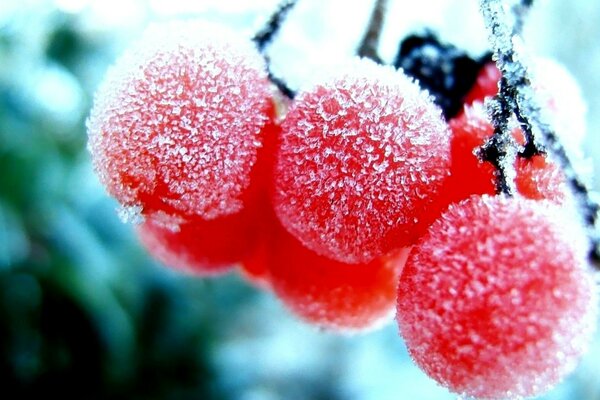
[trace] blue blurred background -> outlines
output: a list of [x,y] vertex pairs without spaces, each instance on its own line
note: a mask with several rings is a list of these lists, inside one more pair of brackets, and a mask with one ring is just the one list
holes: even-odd
[[[0,4],[0,384],[1,398],[30,398],[47,395],[84,399],[223,399],[265,400],[278,399],[450,399],[455,397],[429,379],[412,364],[393,323],[379,331],[354,337],[333,335],[302,324],[287,313],[271,294],[252,288],[235,275],[206,281],[174,273],[151,260],[133,237],[132,228],[118,220],[115,202],[106,195],[93,173],[86,145],[85,121],[96,88],[107,69],[130,40],[151,20],[196,16],[223,22],[248,35],[259,28],[278,1],[258,0],[244,2],[164,0],[58,0],[54,1],[4,0]],[[585,154],[600,172],[599,138],[600,120],[600,4],[596,1],[539,1],[525,32],[532,52],[555,58],[567,66],[579,81],[589,109]],[[358,2],[301,0],[270,50],[274,70],[295,88],[314,71],[353,54],[373,2]],[[430,26],[443,38],[478,55],[486,51],[486,38],[476,1],[424,0],[416,4],[392,0],[381,45],[381,55],[391,61],[402,36]],[[600,341],[599,336],[575,373],[544,399],[600,399]]]

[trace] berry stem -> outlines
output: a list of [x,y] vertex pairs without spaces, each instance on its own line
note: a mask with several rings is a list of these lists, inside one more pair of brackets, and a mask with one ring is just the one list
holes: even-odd
[[521,33],[525,17],[534,0],[520,0],[511,7],[509,12],[506,1],[498,0],[481,0],[480,3],[496,63],[502,74],[498,96],[494,97],[491,107],[491,114],[494,127],[494,135],[482,148],[482,155],[496,166],[498,173],[498,190],[506,194],[507,169],[512,166],[513,162],[506,162],[506,136],[510,136],[507,119],[514,113],[525,135],[526,143],[524,148],[517,156],[528,158],[537,154],[542,154],[549,150],[561,166],[566,179],[580,206],[582,215],[587,225],[591,244],[590,258],[600,269],[600,238],[596,227],[599,211],[599,204],[592,199],[588,188],[575,171],[567,154],[550,125],[542,119],[539,105],[532,89],[528,70],[523,61],[524,55],[521,49]]
[[258,49],[265,59],[267,66],[268,78],[279,90],[283,94],[290,99],[294,98],[295,93],[292,89],[288,87],[284,80],[276,76],[271,69],[269,56],[266,53],[266,49],[279,31],[289,13],[297,3],[297,0],[285,0],[280,3],[263,28],[255,34],[252,40],[254,41]]
[[369,22],[366,32],[357,51],[358,56],[368,58],[380,64],[384,64],[377,51],[382,30],[383,23],[387,6],[387,0],[376,0]]
[[272,41],[274,37],[278,32],[290,11],[296,4],[298,0],[283,0],[278,6],[265,25],[260,31],[256,33],[253,39],[257,46],[259,51],[263,52],[268,44]]

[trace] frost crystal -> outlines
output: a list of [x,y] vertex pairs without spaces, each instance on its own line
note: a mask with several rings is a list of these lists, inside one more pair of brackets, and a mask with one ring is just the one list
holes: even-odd
[[143,208],[141,205],[136,205],[132,206],[122,206],[117,209],[118,218],[119,217],[123,223],[129,223],[133,224],[138,225],[143,223],[145,219],[142,214]]
[[[502,73],[499,94],[495,97],[502,105],[502,110],[492,117],[497,134],[494,139],[497,143],[507,136],[504,127],[511,112],[515,113],[525,133],[526,141],[522,156],[530,157],[548,150],[553,154],[555,159],[561,166],[571,190],[575,194],[589,232],[590,244],[590,258],[600,262],[600,246],[597,223],[600,205],[593,200],[586,184],[578,174],[570,159],[569,149],[562,146],[553,128],[542,118],[540,108],[529,84],[530,80],[529,73],[523,60],[525,58],[520,37],[524,16],[532,2],[523,0],[519,1],[480,0],[481,8],[488,30],[489,40],[492,46],[497,64]],[[499,167],[499,188],[505,193],[511,193],[510,187],[503,184],[507,177],[506,171]],[[495,159],[500,161],[501,155]],[[503,163],[497,162],[498,167]]]

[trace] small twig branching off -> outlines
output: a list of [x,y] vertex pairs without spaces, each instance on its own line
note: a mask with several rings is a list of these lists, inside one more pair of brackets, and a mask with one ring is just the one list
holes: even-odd
[[253,40],[259,50],[265,59],[267,64],[269,80],[279,89],[281,93],[291,99],[295,96],[295,92],[287,86],[284,80],[274,75],[270,67],[269,57],[266,53],[266,49],[272,41],[279,31],[289,13],[297,3],[297,0],[283,0],[262,29],[254,35]]
[[376,0],[369,22],[368,27],[357,51],[357,56],[368,58],[382,65],[383,62],[378,54],[379,41],[381,34],[385,15],[387,7],[387,0]]

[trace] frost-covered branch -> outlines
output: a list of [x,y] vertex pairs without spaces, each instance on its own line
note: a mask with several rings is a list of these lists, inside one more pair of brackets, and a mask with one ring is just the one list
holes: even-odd
[[524,18],[534,0],[523,0],[514,2],[499,0],[481,0],[480,4],[485,21],[495,61],[503,76],[500,83],[499,93],[491,102],[490,109],[494,127],[494,135],[482,149],[482,154],[498,168],[498,190],[510,194],[511,188],[505,182],[512,180],[510,176],[515,154],[510,148],[516,146],[508,146],[510,133],[508,126],[508,120],[513,113],[517,117],[526,139],[525,148],[517,155],[526,158],[549,151],[561,166],[567,181],[579,203],[585,221],[588,226],[591,243],[590,257],[596,261],[600,261],[600,243],[596,226],[599,209],[598,203],[591,198],[588,188],[575,171],[564,148],[549,124],[541,118],[540,108],[532,89],[528,70],[525,64],[525,54],[522,50],[522,41],[521,34]]
[[506,81],[503,77],[500,81],[499,94],[494,97],[488,104],[489,111],[494,127],[494,132],[492,136],[480,149],[479,156],[485,161],[487,161],[494,165],[496,173],[496,191],[509,196],[513,196],[516,192],[514,162],[517,156],[518,148],[510,130],[509,123],[512,112],[510,96],[507,95],[510,89]]

